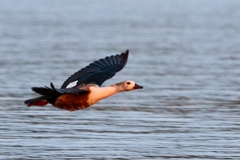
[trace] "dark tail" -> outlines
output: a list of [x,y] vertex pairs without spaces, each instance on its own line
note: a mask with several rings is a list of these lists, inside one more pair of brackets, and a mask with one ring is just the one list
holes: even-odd
[[49,96],[59,94],[57,91],[47,87],[43,88],[45,87],[33,87],[32,90],[37,93],[45,96]]
[[33,87],[32,90],[37,93],[42,95],[42,96],[37,98],[26,100],[25,103],[27,106],[44,106],[49,103],[53,103],[60,94],[61,93],[57,92],[52,83],[50,84],[51,88],[47,87],[43,88],[45,87]]
[[48,102],[44,96],[41,96],[41,97],[30,99],[25,101],[24,103],[28,106],[30,107],[31,106],[46,106],[44,105],[48,104]]

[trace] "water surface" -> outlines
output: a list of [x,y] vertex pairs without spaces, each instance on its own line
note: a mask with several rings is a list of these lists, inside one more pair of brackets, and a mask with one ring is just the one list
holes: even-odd
[[[2,91],[0,95],[0,158],[5,159],[185,159],[239,159],[240,137],[240,112],[239,107],[240,91],[240,44],[240,2],[235,0],[211,1],[157,1],[153,0],[141,2],[137,1],[65,1],[61,0],[56,3],[44,0],[40,1],[5,1],[0,6],[0,87]],[[135,80],[138,84],[143,85],[145,89],[118,94],[101,101],[90,108],[74,112],[60,110],[51,106],[27,108],[22,102],[37,95],[29,89],[34,86],[45,86],[52,82],[59,87],[67,77],[93,61],[109,55],[120,53],[130,49],[129,61],[125,68],[113,78],[103,85],[107,85],[129,79]]]

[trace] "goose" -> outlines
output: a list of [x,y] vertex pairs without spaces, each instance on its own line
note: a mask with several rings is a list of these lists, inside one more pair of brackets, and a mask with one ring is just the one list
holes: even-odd
[[112,78],[118,72],[122,70],[125,66],[128,60],[129,50],[127,50],[120,54],[112,55],[98,60],[81,69],[72,75],[62,84],[61,88],[56,88],[51,81],[50,87],[32,87],[32,91],[33,91],[41,95],[40,97],[29,99],[24,102],[27,106],[44,106],[50,104],[55,107],[66,110],[70,111],[74,111],[83,109],[91,106],[101,100],[120,92],[129,91],[143,88],[144,87],[137,84],[137,83],[131,80],[128,80],[103,87],[101,85],[107,80]]

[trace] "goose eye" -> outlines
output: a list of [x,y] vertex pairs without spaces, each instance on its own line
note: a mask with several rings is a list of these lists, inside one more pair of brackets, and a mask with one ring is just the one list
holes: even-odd
[[128,82],[126,83],[129,85],[132,83]]

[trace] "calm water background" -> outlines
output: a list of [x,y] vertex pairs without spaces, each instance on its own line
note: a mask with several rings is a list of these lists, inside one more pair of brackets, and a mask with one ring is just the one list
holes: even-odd
[[[159,1],[155,0],[141,1],[133,0],[93,1],[49,1],[45,0],[37,1],[2,0],[0,8],[0,123],[0,159],[219,159],[240,159],[240,8],[240,1],[235,0],[189,1]],[[23,104],[23,100],[37,96],[29,89],[34,86],[45,86],[52,82],[59,87],[66,78],[76,71],[94,61],[109,55],[121,53],[127,49],[131,50],[127,66],[112,79],[103,84],[107,85],[129,79],[135,80],[139,84],[144,86],[143,90],[121,93],[102,101],[87,109],[74,112],[70,112],[49,106],[28,108]]]

